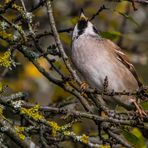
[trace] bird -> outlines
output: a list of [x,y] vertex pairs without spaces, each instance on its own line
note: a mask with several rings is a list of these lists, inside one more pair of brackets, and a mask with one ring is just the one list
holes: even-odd
[[[103,91],[104,85],[104,81],[107,77],[108,84],[107,89],[108,92],[116,91],[114,92],[120,92],[124,91],[131,92],[138,90],[144,86],[139,79],[139,78],[134,67],[130,62],[126,55],[119,46],[112,41],[108,39],[101,37],[101,36],[91,21],[85,16],[82,10],[79,18],[73,30],[72,37],[72,43],[70,51],[70,59],[76,70],[80,75],[84,82],[85,82],[91,87]],[[111,109],[115,109],[117,105],[122,106],[128,110],[136,109],[141,116],[146,116],[145,112],[138,104],[135,96],[129,96],[123,95],[121,96],[114,96],[110,97],[108,96],[104,96],[103,99],[106,105]]]

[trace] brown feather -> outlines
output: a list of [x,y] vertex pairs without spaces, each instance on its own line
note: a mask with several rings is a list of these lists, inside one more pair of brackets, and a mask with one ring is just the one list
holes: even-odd
[[139,79],[139,78],[136,71],[134,67],[130,62],[130,61],[126,55],[122,52],[121,48],[114,43],[110,40],[106,39],[108,40],[104,39],[106,43],[107,43],[111,50],[112,49],[113,49],[115,54],[117,55],[119,61],[123,63],[129,70],[133,75],[137,81],[138,82],[138,86],[140,87],[144,86],[143,85]]

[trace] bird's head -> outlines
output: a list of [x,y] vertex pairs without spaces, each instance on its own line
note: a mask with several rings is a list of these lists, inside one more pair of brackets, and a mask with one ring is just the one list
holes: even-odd
[[98,33],[95,27],[94,26],[84,14],[83,10],[81,10],[81,13],[77,23],[74,28],[72,37],[73,39],[73,40],[78,38],[79,36],[84,35],[98,36]]

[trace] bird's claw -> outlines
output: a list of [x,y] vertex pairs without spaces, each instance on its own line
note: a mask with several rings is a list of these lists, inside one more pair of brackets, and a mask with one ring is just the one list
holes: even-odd
[[80,86],[81,90],[85,90],[89,88],[89,86],[86,82],[82,82]]
[[146,112],[139,106],[135,100],[133,102],[136,108],[136,113],[138,113],[140,117],[141,120],[142,118],[142,121],[144,117],[147,116]]
[[87,88],[88,90],[89,85],[85,82],[82,82],[80,86],[81,91],[82,91],[81,95],[84,96],[85,93],[84,93]]
[[142,120],[145,116],[147,116],[146,112],[142,109],[139,107],[138,109],[137,107],[136,114],[137,112]]

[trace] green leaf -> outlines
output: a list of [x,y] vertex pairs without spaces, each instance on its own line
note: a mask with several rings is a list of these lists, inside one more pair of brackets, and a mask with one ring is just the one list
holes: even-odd
[[[138,143],[137,147],[139,148],[146,148],[146,146],[144,138],[142,134],[138,128],[133,128],[132,133],[137,136],[140,142]],[[138,147],[138,146],[139,146],[140,147]]]
[[123,131],[123,134],[126,139],[131,143],[135,145],[139,142],[139,139],[134,135],[133,134],[126,131]]
[[132,22],[138,27],[140,26],[134,19],[134,18],[128,15],[121,12],[116,11],[118,12],[118,13],[127,19]]
[[144,139],[141,133],[137,128],[132,128],[134,129],[130,132],[126,131],[123,131],[123,134],[126,139],[133,145],[134,145],[135,148],[146,148],[146,143],[145,145]]
[[113,32],[109,31],[111,32],[102,32],[100,33],[102,37],[107,38],[113,40],[118,38],[123,35],[121,33],[116,31],[111,31]]
[[148,101],[144,101],[146,102],[143,102],[140,104],[144,110],[148,110]]
[[0,81],[0,92],[4,91],[3,90],[3,85]]

